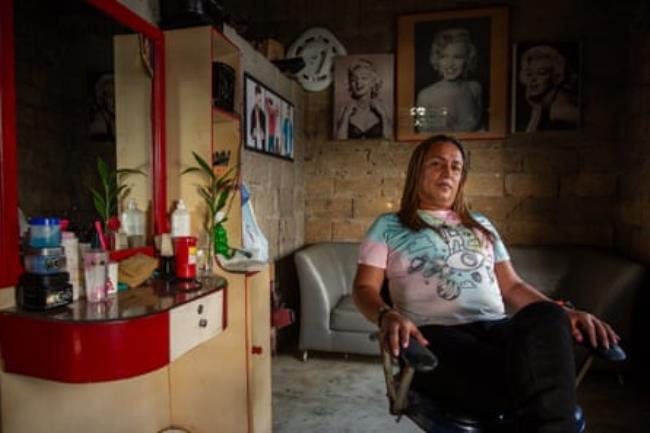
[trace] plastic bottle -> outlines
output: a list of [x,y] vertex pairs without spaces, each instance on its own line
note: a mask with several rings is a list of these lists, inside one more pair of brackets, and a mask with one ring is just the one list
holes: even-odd
[[81,281],[79,261],[79,244],[78,239],[73,232],[67,231],[62,231],[62,245],[64,249],[66,260],[66,269],[69,274],[73,292],[73,301],[79,300],[81,287]]
[[145,217],[144,212],[138,209],[136,200],[132,198],[127,201],[127,208],[122,212],[121,219],[121,225],[128,237],[133,236],[145,236]]
[[186,237],[191,236],[190,231],[190,216],[189,212],[182,199],[179,199],[176,209],[172,212],[171,219],[171,233],[172,237]]

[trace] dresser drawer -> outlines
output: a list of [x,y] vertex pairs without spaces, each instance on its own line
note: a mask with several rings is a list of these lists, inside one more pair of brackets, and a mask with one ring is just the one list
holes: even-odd
[[169,313],[170,317],[169,323],[170,331],[170,361],[173,361],[188,351],[209,339],[217,335],[222,331],[223,317],[223,291],[219,291],[172,309]]

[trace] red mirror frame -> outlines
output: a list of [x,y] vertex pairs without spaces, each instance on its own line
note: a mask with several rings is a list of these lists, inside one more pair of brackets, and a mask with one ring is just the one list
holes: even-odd
[[[19,260],[17,181],[15,81],[13,18],[13,0],[0,0],[0,186],[0,288],[14,286],[21,271]],[[154,233],[158,234],[168,231],[166,215],[166,184],[165,108],[164,45],[164,35],[161,30],[138,15],[118,0],[84,0],[94,7],[134,31],[142,34],[153,42],[154,52],[154,72],[152,98],[152,140],[151,155],[153,178],[152,185],[152,204],[154,215]]]

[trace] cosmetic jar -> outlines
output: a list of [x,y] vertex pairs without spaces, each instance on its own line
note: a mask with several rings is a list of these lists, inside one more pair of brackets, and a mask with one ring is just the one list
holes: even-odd
[[40,248],[59,247],[61,244],[61,233],[60,222],[58,218],[39,217],[29,218],[29,228],[30,232],[29,241],[29,245],[34,248]]
[[41,275],[48,275],[62,272],[66,270],[66,256],[62,247],[52,247],[50,248],[33,248],[29,249],[24,257],[24,262],[25,270],[29,273]]

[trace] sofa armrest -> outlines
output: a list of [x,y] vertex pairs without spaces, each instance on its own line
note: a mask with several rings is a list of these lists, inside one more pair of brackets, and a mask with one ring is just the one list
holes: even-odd
[[644,284],[646,276],[645,268],[639,264],[623,258],[604,254],[591,254],[587,260],[575,263],[557,293],[557,297],[571,300],[577,308],[587,311],[610,323],[623,339],[624,343],[630,340],[631,322],[634,304],[640,289]]
[[322,327],[329,330],[331,312],[343,296],[351,292],[353,274],[356,267],[356,256],[358,252],[358,244],[338,243],[337,242],[316,244],[295,253],[295,260],[300,287],[301,303],[301,322],[305,324],[309,323],[313,326]]

